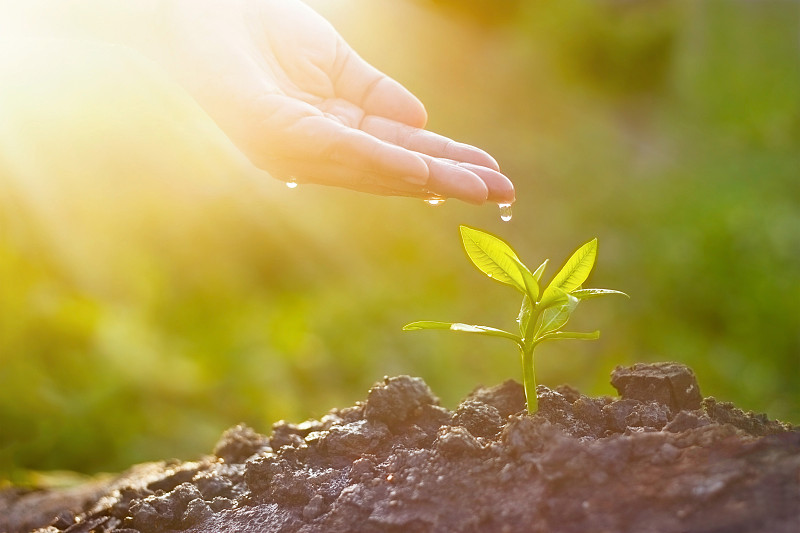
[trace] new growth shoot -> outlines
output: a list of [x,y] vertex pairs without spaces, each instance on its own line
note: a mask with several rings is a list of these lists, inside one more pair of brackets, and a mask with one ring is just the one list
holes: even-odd
[[586,333],[562,331],[581,300],[612,294],[628,295],[617,290],[582,288],[594,265],[597,253],[597,239],[588,242],[575,251],[562,268],[542,290],[540,282],[549,260],[545,260],[533,273],[522,263],[513,250],[506,242],[491,234],[465,226],[459,226],[465,251],[474,265],[491,279],[513,287],[523,295],[522,305],[518,316],[519,334],[485,326],[457,323],[426,321],[413,322],[403,327],[405,331],[432,329],[442,329],[510,339],[517,344],[520,350],[528,412],[532,414],[538,410],[533,352],[537,345],[545,341],[570,339],[591,340],[599,338],[599,331]]

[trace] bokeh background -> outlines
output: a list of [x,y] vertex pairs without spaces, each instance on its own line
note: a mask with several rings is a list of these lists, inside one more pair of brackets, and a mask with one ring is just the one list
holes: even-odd
[[[624,290],[631,298],[588,301],[576,312],[574,329],[603,331],[600,341],[544,344],[537,353],[537,375],[544,385],[571,384],[590,394],[613,394],[607,378],[614,365],[674,359],[695,368],[703,394],[800,424],[800,9],[795,1],[598,0],[594,1],[468,0],[320,0],[312,2],[366,59],[408,86],[427,105],[431,129],[489,150],[518,187],[513,220],[503,223],[495,206],[475,207],[452,201],[436,209],[416,200],[376,197],[310,185],[291,190],[253,171],[221,142],[211,148],[165,126],[159,113],[143,113],[141,127],[153,128],[155,140],[128,139],[124,149],[104,144],[92,161],[48,151],[68,185],[31,185],[24,209],[10,192],[0,214],[0,478],[22,481],[30,470],[118,471],[136,462],[208,454],[222,430],[242,421],[265,433],[276,420],[301,421],[362,399],[370,385],[384,376],[404,373],[423,377],[450,408],[475,387],[521,377],[515,347],[501,340],[435,332],[402,333],[401,325],[414,320],[453,320],[513,329],[519,302],[514,290],[486,279],[469,264],[461,248],[457,228],[463,222],[506,238],[529,265],[551,258],[550,274],[579,244],[598,236],[600,255],[589,285]],[[199,110],[164,99],[141,108],[169,108],[194,120],[199,130],[214,128]],[[86,133],[88,143],[103,138],[102,124],[117,111],[102,109]],[[63,90],[63,99],[41,113],[65,113],[75,95]],[[147,91],[125,85],[120,102],[146,98]],[[58,147],[58,123],[34,133]],[[106,181],[84,176],[88,164],[95,174],[114,173]]]

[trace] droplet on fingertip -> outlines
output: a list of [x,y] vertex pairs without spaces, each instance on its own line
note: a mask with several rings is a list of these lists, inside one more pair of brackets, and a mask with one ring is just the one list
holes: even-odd
[[446,199],[441,197],[435,196],[423,200],[426,204],[433,206],[439,206],[445,203]]
[[500,217],[502,221],[507,222],[511,220],[513,215],[512,214],[511,203],[499,203],[498,206],[500,210]]

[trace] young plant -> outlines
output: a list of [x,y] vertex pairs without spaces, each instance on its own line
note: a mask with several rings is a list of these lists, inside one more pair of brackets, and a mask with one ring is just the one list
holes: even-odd
[[547,264],[546,259],[533,273],[524,265],[506,242],[488,233],[465,226],[459,226],[464,248],[469,258],[478,269],[494,280],[513,287],[523,294],[522,305],[517,319],[520,335],[492,327],[457,323],[426,321],[413,322],[403,327],[405,331],[433,329],[444,329],[509,339],[518,345],[521,355],[524,387],[529,414],[538,410],[533,353],[536,346],[545,341],[570,339],[591,340],[599,338],[599,331],[588,333],[562,331],[581,300],[612,294],[628,295],[618,290],[582,288],[594,265],[597,253],[597,239],[588,242],[575,251],[562,268],[544,289],[540,289],[540,281]]

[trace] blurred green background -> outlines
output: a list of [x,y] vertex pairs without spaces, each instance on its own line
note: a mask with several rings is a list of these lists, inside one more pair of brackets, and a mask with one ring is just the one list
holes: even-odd
[[607,378],[614,365],[666,360],[685,362],[697,372],[703,394],[800,424],[800,10],[794,1],[473,1],[323,0],[312,2],[365,58],[409,87],[427,105],[430,129],[488,150],[517,184],[513,221],[501,223],[496,206],[474,207],[452,201],[434,209],[417,200],[375,197],[322,187],[257,184],[221,194],[182,194],[180,203],[155,208],[134,235],[104,244],[107,254],[76,254],[71,268],[34,237],[37,221],[0,211],[0,478],[19,479],[24,470],[118,471],[136,462],[174,457],[191,458],[210,451],[222,429],[243,421],[266,433],[279,418],[297,422],[364,398],[369,385],[387,375],[404,373],[423,377],[449,408],[476,386],[521,378],[517,353],[509,342],[436,332],[402,333],[400,327],[411,320],[452,320],[513,328],[519,302],[514,290],[486,279],[469,264],[460,246],[457,225],[464,223],[496,233],[510,242],[528,265],[551,258],[550,274],[579,245],[597,235],[601,252],[590,285],[624,290],[633,298],[587,301],[576,315],[574,329],[601,329],[600,341],[545,344],[537,353],[537,377],[550,387],[567,382],[591,394],[613,394]]

